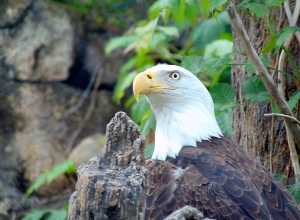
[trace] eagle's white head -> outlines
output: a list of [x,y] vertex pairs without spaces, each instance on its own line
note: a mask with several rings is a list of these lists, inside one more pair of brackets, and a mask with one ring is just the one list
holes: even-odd
[[189,71],[179,66],[163,64],[159,64],[137,75],[134,80],[133,85],[134,95],[138,101],[139,94],[145,94],[149,102],[155,115],[156,119],[155,146],[154,152],[152,158],[155,159],[165,160],[167,156],[175,158],[183,146],[196,146],[197,141],[207,140],[211,137],[220,137],[222,133],[216,121],[214,113],[214,105],[211,96],[208,91],[198,78]]

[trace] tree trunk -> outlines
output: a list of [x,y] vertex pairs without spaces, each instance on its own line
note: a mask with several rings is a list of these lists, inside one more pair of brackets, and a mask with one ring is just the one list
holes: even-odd
[[78,178],[76,190],[71,197],[69,203],[69,212],[68,219],[107,219],[111,220],[132,219],[144,219],[144,205],[146,193],[147,181],[147,171],[145,167],[144,151],[145,143],[144,137],[139,132],[139,128],[131,119],[127,117],[125,113],[119,112],[115,116],[107,126],[107,140],[106,145],[101,154],[91,159],[88,163],[81,166],[78,170]]
[[[233,138],[268,169],[275,173],[281,173],[289,177],[294,177],[294,172],[291,166],[290,157],[285,125],[283,119],[276,117],[273,120],[272,117],[264,117],[264,114],[272,112],[271,104],[262,103],[260,104],[252,104],[242,105],[233,109]],[[259,24],[248,15],[239,9],[238,13],[244,25],[250,40],[258,54],[261,56],[260,52],[264,47],[270,38],[270,34],[265,30],[263,26],[268,27],[267,19],[260,19],[261,24]],[[242,103],[248,101],[243,98],[241,88],[245,77],[252,74],[247,72],[245,66],[232,66],[232,82],[237,92],[236,103]],[[284,8],[274,7],[272,13],[271,17],[275,19],[276,25],[275,29],[281,29],[289,24]],[[297,90],[297,87],[290,77],[285,76],[285,89],[283,92],[286,99],[291,96],[292,93]],[[299,68],[299,43],[296,38],[293,38],[289,49]],[[233,31],[234,46],[233,50],[239,52],[244,52],[243,46],[238,38],[237,34]],[[279,56],[269,53],[268,57],[270,61],[269,67],[278,68],[278,62]],[[284,69],[282,70],[293,76],[295,75],[290,63],[286,58]],[[279,80],[278,72],[274,71],[268,71],[278,85],[283,80]],[[235,56],[232,63],[245,63],[247,58],[240,56]],[[234,1],[234,4],[239,4],[241,1]],[[294,7],[295,1],[291,6],[292,12]]]

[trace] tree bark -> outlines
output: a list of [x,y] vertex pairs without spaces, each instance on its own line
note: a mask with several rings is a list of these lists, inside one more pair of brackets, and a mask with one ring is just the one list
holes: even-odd
[[[272,109],[270,104],[261,103],[263,104],[249,104],[234,108],[233,113],[233,138],[250,153],[258,159],[267,169],[271,169],[273,173],[282,173],[288,176],[294,176],[293,170],[290,165],[290,155],[285,127],[283,119],[278,117],[264,117],[264,113],[271,113]],[[243,11],[239,10],[238,13],[249,36],[250,41],[260,56],[261,51],[270,38],[269,34],[264,28],[264,26],[268,27],[267,19],[260,19],[261,24],[259,24]],[[247,101],[243,99],[241,87],[245,77],[251,74],[246,71],[245,66],[233,66],[232,71],[232,82],[237,91],[236,102],[241,103]],[[281,10],[278,6],[272,9],[272,18],[275,19],[277,27],[274,27],[280,29],[289,25],[284,9]],[[294,82],[289,77],[285,77],[285,85],[284,98],[288,98],[297,88]],[[299,44],[294,38],[289,49],[299,67]],[[234,51],[245,52],[243,46],[236,33],[233,29]],[[269,67],[277,68],[279,56],[274,56],[269,52],[268,57],[271,61]],[[289,61],[285,61],[284,71],[294,76],[293,70]],[[232,63],[244,63],[248,60],[242,56],[235,56]],[[277,84],[283,81],[278,80],[278,72],[273,71],[269,72]],[[239,4],[241,1],[234,1],[234,4]]]
[[175,211],[166,218],[164,219],[167,220],[200,220],[202,219],[209,220],[211,219],[205,218],[204,217],[202,212],[201,212],[197,209],[191,206],[184,206],[184,207]]
[[144,203],[146,194],[147,180],[147,171],[145,167],[144,151],[145,143],[144,137],[140,134],[138,126],[123,112],[118,112],[107,126],[107,140],[105,148],[100,155],[94,157],[86,164],[80,166],[77,172],[78,178],[76,190],[71,197],[69,203],[69,212],[68,219],[107,219],[111,220],[116,219],[144,219]]

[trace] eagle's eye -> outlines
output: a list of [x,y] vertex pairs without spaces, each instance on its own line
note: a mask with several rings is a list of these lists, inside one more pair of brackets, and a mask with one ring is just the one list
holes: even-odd
[[173,72],[169,75],[172,79],[177,80],[181,79],[180,78],[180,74],[177,72]]

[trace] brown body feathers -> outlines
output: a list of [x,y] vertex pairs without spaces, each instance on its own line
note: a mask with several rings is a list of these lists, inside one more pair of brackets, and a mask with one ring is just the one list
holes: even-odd
[[206,217],[218,219],[300,219],[300,211],[298,206],[293,198],[283,185],[279,182],[260,164],[251,156],[244,151],[240,146],[228,137],[223,136],[220,138],[213,137],[209,140],[197,142],[197,147],[191,147],[187,146],[183,147],[175,159],[169,158],[165,161],[159,160],[147,160],[147,166],[149,173],[149,179],[150,185],[146,201],[146,219],[163,219],[174,211],[186,205],[190,205],[200,210]]

